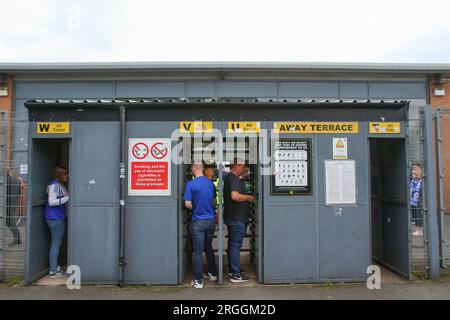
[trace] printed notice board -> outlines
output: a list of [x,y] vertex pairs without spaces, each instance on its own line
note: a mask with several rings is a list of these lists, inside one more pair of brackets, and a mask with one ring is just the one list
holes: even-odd
[[298,194],[312,194],[311,161],[311,139],[295,138],[280,138],[282,139],[272,141],[273,159],[273,171],[271,187],[271,193],[275,195]]
[[128,195],[133,196],[171,196],[171,139],[165,138],[129,138],[129,148],[128,157],[129,161],[128,174]]
[[356,188],[355,165],[355,160],[325,160],[325,173],[326,201],[326,205],[351,204],[356,204]]

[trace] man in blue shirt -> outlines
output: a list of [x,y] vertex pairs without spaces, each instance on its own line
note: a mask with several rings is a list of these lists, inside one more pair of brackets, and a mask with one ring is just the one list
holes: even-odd
[[215,226],[215,215],[216,193],[215,187],[212,181],[203,174],[203,164],[193,164],[191,168],[193,174],[195,178],[186,184],[185,192],[183,198],[185,202],[185,206],[192,211],[192,219],[190,229],[193,245],[193,254],[194,278],[191,283],[196,288],[203,288],[202,253],[205,251],[208,263],[208,273],[206,277],[213,281],[217,280],[215,269],[215,259],[214,252],[212,248],[212,241],[214,236]]

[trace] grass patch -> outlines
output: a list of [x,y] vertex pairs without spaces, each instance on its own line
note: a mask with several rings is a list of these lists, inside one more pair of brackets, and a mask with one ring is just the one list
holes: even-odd
[[18,287],[23,285],[24,277],[25,276],[19,275],[21,276],[16,276],[5,280],[6,285],[9,287]]

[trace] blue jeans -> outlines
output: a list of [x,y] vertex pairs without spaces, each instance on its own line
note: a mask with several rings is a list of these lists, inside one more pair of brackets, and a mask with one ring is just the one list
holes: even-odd
[[212,247],[212,243],[214,235],[215,227],[215,220],[192,220],[190,227],[190,231],[192,239],[193,247],[193,257],[194,275],[194,279],[199,281],[203,281],[203,274],[202,259],[203,251],[205,251],[206,256],[208,264],[208,272],[215,274],[215,257],[214,252]]
[[224,221],[227,226],[228,234],[228,245],[227,252],[229,268],[229,272],[234,276],[240,276],[240,250],[242,246],[244,237],[246,233],[247,225],[245,222],[239,221]]
[[413,221],[414,221],[416,226],[422,227],[423,226],[423,222],[424,218],[423,216],[422,207],[419,207],[411,206],[412,212]]
[[50,272],[53,273],[57,271],[58,263],[58,259],[60,247],[62,243],[64,233],[65,225],[64,220],[46,220],[51,232],[51,242],[49,255],[50,261]]

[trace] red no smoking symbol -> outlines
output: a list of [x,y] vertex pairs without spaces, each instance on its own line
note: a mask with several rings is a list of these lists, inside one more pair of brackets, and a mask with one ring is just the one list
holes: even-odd
[[166,156],[168,152],[168,148],[161,142],[156,142],[158,143],[153,144],[151,148],[151,152],[153,157],[157,159],[162,159]]
[[148,146],[144,143],[142,142],[138,142],[133,146],[132,151],[135,158],[140,159],[144,159],[148,154],[149,150]]

